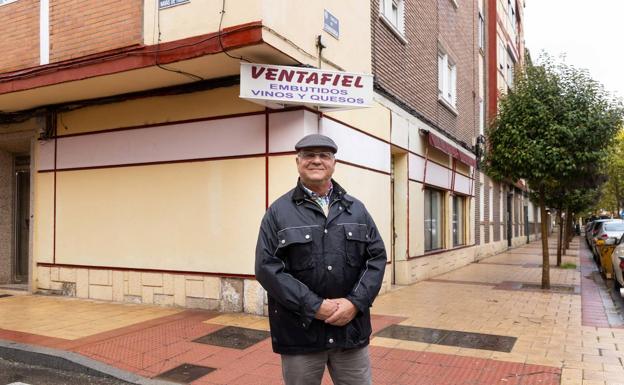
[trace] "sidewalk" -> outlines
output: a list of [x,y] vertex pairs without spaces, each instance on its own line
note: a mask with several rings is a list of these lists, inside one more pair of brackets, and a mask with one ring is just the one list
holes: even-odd
[[[393,291],[378,298],[373,308],[374,335],[371,345],[374,384],[479,385],[505,384],[510,385],[607,385],[624,384],[624,325],[606,289],[595,276],[595,268],[581,237],[576,237],[564,261],[576,264],[577,269],[551,268],[551,292],[539,291],[541,279],[541,242],[535,242],[486,259],[432,279]],[[145,377],[202,385],[216,384],[249,385],[282,384],[279,356],[271,352],[267,318],[241,314],[221,314],[213,312],[42,296],[12,296],[0,298],[0,340],[4,345],[15,342],[77,354],[111,367]],[[323,384],[332,384],[327,375]],[[556,244],[554,237],[550,242],[551,248]],[[169,372],[181,366],[183,370]]]

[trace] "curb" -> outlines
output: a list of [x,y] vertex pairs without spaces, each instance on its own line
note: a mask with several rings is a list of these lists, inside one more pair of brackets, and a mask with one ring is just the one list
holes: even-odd
[[99,377],[105,377],[117,379],[131,384],[140,385],[180,385],[172,382],[145,378],[134,373],[122,370],[95,360],[86,357],[76,353],[15,342],[0,339],[0,358],[10,361],[59,370],[84,374]]

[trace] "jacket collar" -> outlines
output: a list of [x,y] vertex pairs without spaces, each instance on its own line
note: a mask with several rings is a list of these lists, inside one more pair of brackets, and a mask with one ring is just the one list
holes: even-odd
[[[348,196],[345,190],[333,179],[331,180],[333,187],[332,195],[329,202],[333,202],[335,200],[341,200],[346,207],[349,207],[353,202]],[[298,179],[297,184],[293,191],[292,195],[292,199],[297,205],[301,204],[308,196],[305,191],[303,187],[300,179]]]

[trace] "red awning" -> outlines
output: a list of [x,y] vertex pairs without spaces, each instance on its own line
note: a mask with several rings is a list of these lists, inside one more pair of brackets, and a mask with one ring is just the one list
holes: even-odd
[[476,167],[476,160],[448,142],[427,130],[420,130],[427,135],[429,145],[445,153],[450,155],[454,158],[467,165],[472,167]]

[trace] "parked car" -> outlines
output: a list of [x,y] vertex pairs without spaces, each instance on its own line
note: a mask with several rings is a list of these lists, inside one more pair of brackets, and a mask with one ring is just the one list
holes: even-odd
[[599,226],[596,232],[596,237],[605,240],[606,244],[617,244],[624,234],[624,220],[620,219],[614,219],[607,222],[602,222]]
[[614,220],[612,219],[598,219],[593,221],[586,234],[587,243],[592,254],[597,264],[599,264],[599,259],[595,252],[595,236],[598,230],[599,224],[606,222]]
[[624,298],[624,276],[623,272],[624,268],[624,237],[618,240],[618,244],[615,249],[611,256],[611,258],[613,265],[613,274],[614,286],[615,292],[619,294]]
[[591,234],[591,228],[593,225],[593,221],[590,221],[586,223],[584,230],[584,234],[586,242],[589,246],[589,234]]

